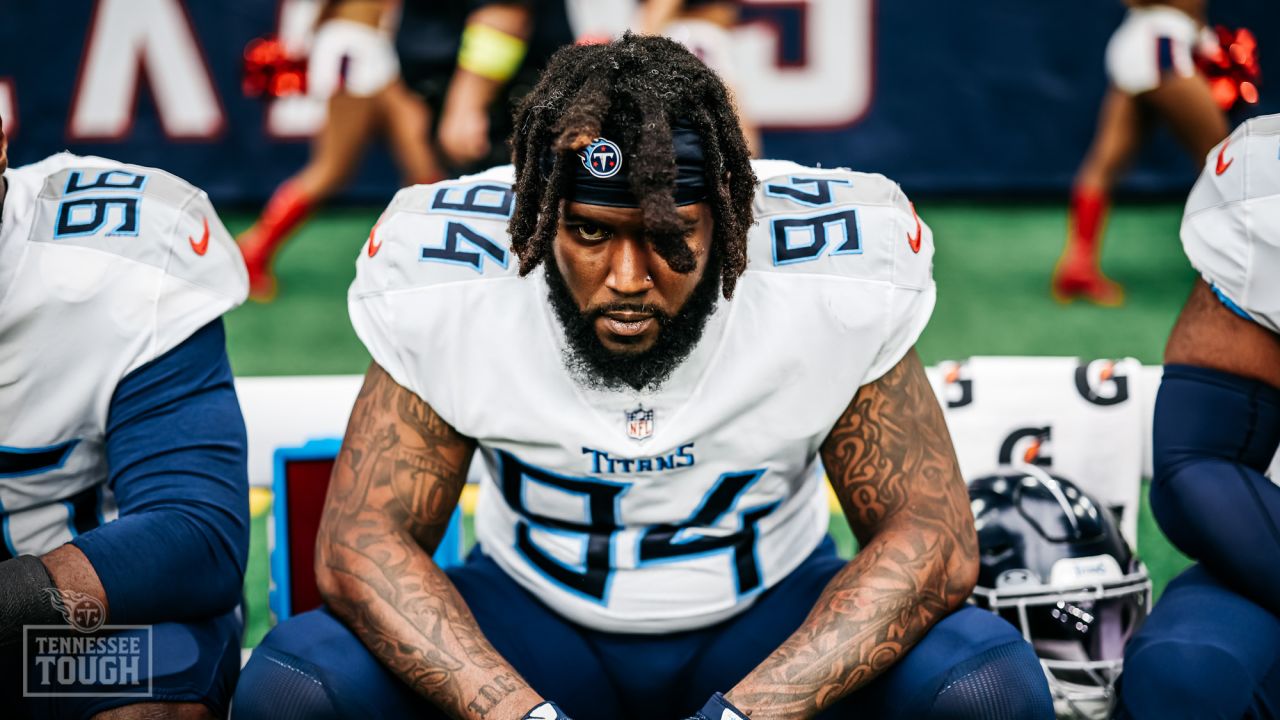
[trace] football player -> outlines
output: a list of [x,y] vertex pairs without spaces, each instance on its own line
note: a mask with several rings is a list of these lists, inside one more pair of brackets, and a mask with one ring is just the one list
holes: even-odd
[[[249,537],[245,432],[225,350],[221,315],[246,297],[246,273],[235,246],[203,192],[164,171],[64,153],[7,172],[6,140],[0,123],[0,412],[0,707],[5,717],[109,718],[222,717],[239,669],[239,605]],[[150,625],[150,662],[142,661],[133,698],[111,693],[121,688],[76,674],[77,687],[48,682],[30,654],[44,631],[29,626],[68,626],[71,633],[107,625]]]
[[1113,34],[1106,50],[1106,67],[1110,85],[1104,96],[1093,141],[1073,183],[1066,245],[1052,276],[1052,293],[1063,302],[1077,297],[1105,306],[1119,305],[1123,300],[1122,286],[1106,277],[1100,269],[1101,242],[1111,191],[1157,120],[1166,123],[1198,164],[1230,130],[1224,112],[1219,108],[1204,77],[1198,73],[1194,57],[1204,26],[1207,0],[1125,0],[1131,8],[1125,20]]
[[[317,540],[318,583],[327,606],[277,625],[247,665],[236,698],[237,717],[625,718],[1053,717],[1047,683],[1031,648],[1006,621],[964,603],[977,574],[977,542],[967,496],[939,407],[912,347],[933,309],[932,236],[897,185],[880,176],[777,162],[752,163],[727,91],[715,75],[684,47],[665,38],[628,36],[615,42],[560,50],[516,115],[515,166],[399,193],[362,251],[349,299],[353,325],[375,358],[350,420]],[[429,557],[447,525],[477,445],[493,477],[482,484],[476,518],[479,548],[463,566],[443,573]],[[863,549],[850,563],[838,558],[826,533],[829,512],[816,468],[821,458]]]
[[1161,529],[1178,548],[1199,562],[1169,584],[1145,625],[1127,649],[1120,689],[1122,712],[1136,718],[1274,717],[1280,709],[1280,487],[1265,475],[1280,444],[1280,212],[1280,114],[1247,121],[1214,150],[1189,197],[1181,230],[1183,248],[1200,275],[1168,340],[1154,423],[1151,505]]

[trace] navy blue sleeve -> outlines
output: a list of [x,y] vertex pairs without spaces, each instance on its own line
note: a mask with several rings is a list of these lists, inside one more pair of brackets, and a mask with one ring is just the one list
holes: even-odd
[[72,541],[89,559],[105,588],[112,623],[144,623],[207,617],[231,610],[240,600],[249,542],[249,524],[246,433],[226,352],[223,326],[220,319],[203,327],[179,346],[121,379],[113,396],[107,421],[106,446],[110,485],[119,507],[119,518],[78,536]]

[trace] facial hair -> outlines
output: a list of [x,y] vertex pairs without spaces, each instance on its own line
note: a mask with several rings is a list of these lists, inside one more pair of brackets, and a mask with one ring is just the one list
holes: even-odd
[[[553,259],[549,259],[545,264],[549,301],[566,334],[565,364],[578,381],[591,388],[607,390],[656,390],[687,357],[701,338],[707,321],[714,312],[720,291],[720,275],[718,263],[708,263],[701,278],[683,307],[674,316],[642,303],[622,301],[592,308],[584,312],[579,307]],[[627,311],[651,313],[659,327],[658,336],[652,347],[642,352],[614,352],[602,343],[596,331],[596,320],[606,312]]]

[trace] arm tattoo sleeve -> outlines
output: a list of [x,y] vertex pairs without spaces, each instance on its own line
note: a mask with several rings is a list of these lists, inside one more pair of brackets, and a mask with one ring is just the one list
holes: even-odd
[[317,577],[326,602],[386,666],[434,704],[458,718],[517,717],[539,700],[520,675],[492,648],[452,583],[430,558],[444,534],[464,484],[475,443],[459,434],[413,393],[401,387],[376,364],[371,367],[355,405],[332,478],[317,541]]
[[832,484],[863,549],[833,578],[800,628],[728,694],[734,705],[756,716],[771,718],[808,718],[871,680],[902,657],[938,619],[962,603],[971,591],[977,574],[977,542],[966,492],[943,416],[914,350],[883,378],[860,389],[821,447],[821,454]]

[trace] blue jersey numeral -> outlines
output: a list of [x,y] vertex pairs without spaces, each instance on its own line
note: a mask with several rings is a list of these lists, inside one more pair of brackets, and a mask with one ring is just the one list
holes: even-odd
[[[536,568],[565,588],[591,601],[606,604],[613,570],[613,552],[616,533],[620,530],[618,502],[630,484],[564,476],[524,463],[509,453],[498,451],[500,483],[507,504],[523,517],[516,524],[516,547]],[[585,507],[585,517],[581,521],[553,518],[530,510],[525,499],[527,490],[556,492],[580,497]],[[576,568],[566,565],[541,549],[532,537],[532,528],[551,533],[575,537],[582,542],[582,553]]]
[[140,205],[148,176],[120,170],[103,170],[91,180],[87,180],[84,171],[73,171],[69,173],[63,192],[64,197],[92,191],[103,193],[63,200],[58,207],[53,239],[98,235],[108,224],[110,215],[117,215],[118,222],[106,234],[110,236],[138,236],[140,226]]
[[856,208],[804,217],[791,217],[774,219],[771,224],[773,240],[773,257],[775,266],[807,262],[817,260],[832,245],[831,255],[862,254],[859,217]]
[[777,508],[780,501],[738,512],[738,530],[728,534],[708,534],[700,530],[716,526],[724,516],[734,508],[746,490],[764,474],[764,469],[739,473],[727,473],[721,476],[699,506],[685,522],[675,525],[667,524],[651,526],[642,534],[638,550],[638,566],[676,561],[718,553],[729,553],[732,557],[738,595],[745,595],[760,589],[762,582],[756,550],[759,521]]
[[431,205],[432,209],[459,213],[491,217],[510,218],[513,208],[514,194],[510,186],[501,184],[487,183],[480,183],[475,185],[446,187],[436,191]]
[[[484,272],[484,259],[488,257],[505,269],[508,264],[507,251],[480,232],[462,223],[451,221],[446,224],[444,245],[440,247],[420,246],[420,260],[426,262],[438,262],[467,266],[479,273]],[[462,242],[481,252],[462,250]]]
[[[617,534],[623,528],[618,505],[632,483],[560,475],[525,463],[508,452],[498,451],[499,483],[507,504],[521,516],[516,525],[516,548],[536,569],[565,589],[593,602],[607,605],[611,580],[616,567],[614,554]],[[648,526],[640,533],[637,551],[637,566],[680,561],[722,553],[730,555],[738,594],[744,595],[761,589],[763,581],[757,556],[758,526],[762,519],[777,509],[780,501],[737,511],[737,528],[728,532],[715,530],[765,470],[722,474],[687,519],[679,523]],[[579,499],[585,509],[582,520],[550,517],[531,510],[526,497],[531,493],[558,493]],[[534,537],[534,531],[573,538],[580,546],[579,557],[575,563],[566,563],[542,549]]]
[[[817,178],[789,177],[790,184],[769,184],[765,186],[765,193],[770,196],[789,199],[800,204],[813,207],[823,207],[829,205],[833,202],[832,185],[851,186],[852,182],[846,179],[838,178]],[[812,185],[812,190],[805,188]]]

